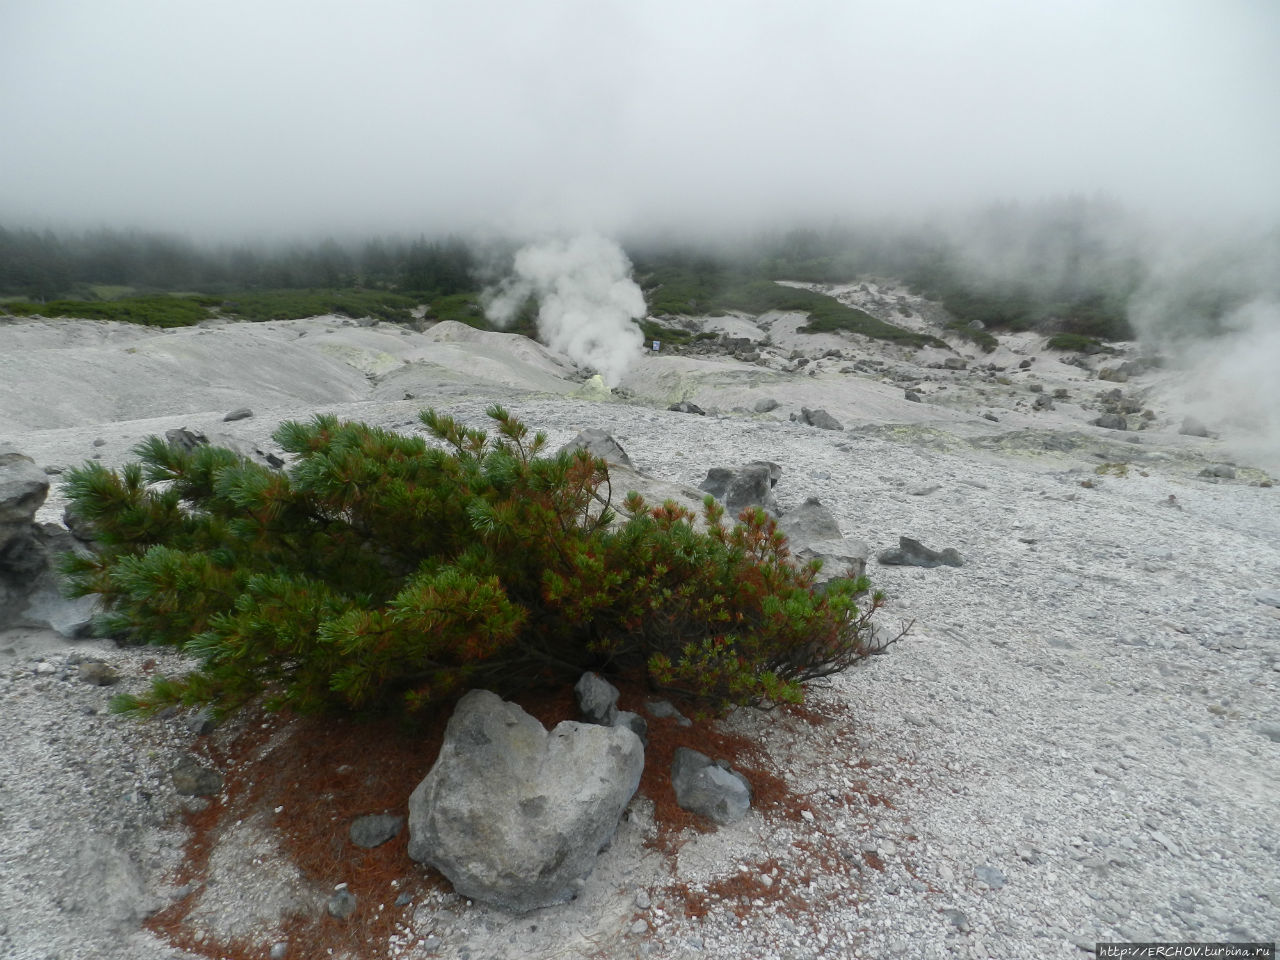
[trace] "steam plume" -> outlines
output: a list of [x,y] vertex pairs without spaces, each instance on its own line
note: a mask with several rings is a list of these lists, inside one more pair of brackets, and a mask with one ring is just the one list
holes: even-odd
[[591,234],[564,241],[549,241],[525,246],[515,256],[514,273],[493,292],[485,310],[490,321],[508,327],[531,296],[538,300],[537,327],[546,345],[568,356],[577,363],[595,369],[609,386],[616,385],[639,353],[643,335],[632,319],[644,316],[646,307],[642,291],[630,277],[631,265],[623,250],[613,241]]

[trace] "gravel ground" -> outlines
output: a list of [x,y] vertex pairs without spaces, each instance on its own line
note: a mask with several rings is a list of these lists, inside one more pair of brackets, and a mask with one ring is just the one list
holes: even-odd
[[[652,810],[638,800],[576,903],[519,918],[439,892],[405,907],[399,936],[367,956],[416,957],[1077,957],[1101,940],[1276,940],[1280,926],[1280,493],[1242,462],[1235,481],[1200,478],[1199,468],[1229,456],[1229,443],[1180,437],[1163,410],[1138,444],[1087,423],[1098,384],[1082,369],[1037,358],[1044,388],[1066,385],[1079,399],[1041,415],[1030,412],[1025,382],[1006,388],[972,372],[904,368],[905,355],[883,350],[884,376],[838,373],[839,358],[789,372],[783,317],[778,356],[762,365],[650,359],[628,381],[632,403],[609,403],[519,391],[519,384],[495,383],[481,394],[458,378],[396,373],[414,400],[368,399],[335,398],[325,409],[387,425],[408,425],[428,402],[475,423],[496,398],[561,444],[584,426],[607,426],[641,469],[661,479],[696,485],[709,467],[767,458],[784,467],[776,492],[784,510],[816,495],[833,509],[846,533],[885,550],[904,535],[961,551],[962,568],[869,567],[875,585],[890,594],[886,623],[915,622],[908,638],[811,692],[812,719],[739,710],[725,724],[760,741],[803,803],[787,816],[761,815],[689,839],[674,858],[647,849]],[[183,892],[172,885],[184,835],[168,770],[194,739],[180,718],[144,725],[104,713],[110,689],[81,681],[79,661],[100,658],[138,685],[149,652],[61,642],[33,630],[0,637],[0,957],[126,960],[184,956],[139,929],[141,918]],[[220,413],[139,408],[134,419],[47,428],[11,424],[7,440],[45,464],[71,464],[95,453],[115,464],[142,435],[178,425],[227,433],[265,447],[273,424],[311,407],[274,403],[286,382],[257,403],[250,381],[217,386],[258,410],[254,418],[223,425]],[[670,373],[703,407],[730,410],[751,395],[775,395],[783,404],[768,416],[669,413]],[[814,396],[847,426],[828,432],[790,422],[786,414]],[[925,404],[900,402],[899,368],[934,394]],[[1160,397],[1160,373],[1124,388]],[[334,322],[359,348],[360,329]],[[61,515],[56,494],[40,518]],[[267,858],[252,869],[284,872]]]

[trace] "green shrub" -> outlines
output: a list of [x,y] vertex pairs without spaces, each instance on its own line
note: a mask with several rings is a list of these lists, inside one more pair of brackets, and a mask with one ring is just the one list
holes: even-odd
[[223,313],[252,321],[283,320],[301,319],[329,314],[334,314],[354,318],[372,317],[393,322],[407,322],[411,317],[410,310],[418,304],[414,298],[385,291],[366,290],[292,289],[268,290],[238,292],[229,296],[223,304]]
[[56,300],[43,303],[20,302],[7,304],[5,310],[16,316],[40,316],[56,318],[97,319],[131,323],[165,328],[192,325],[210,317],[207,307],[216,302],[210,298],[161,294],[107,301]]
[[957,320],[952,320],[946,324],[946,329],[977,344],[985,353],[992,353],[999,345],[998,339],[988,332],[971,327],[969,323]]
[[665,325],[648,318],[634,320],[640,327],[646,345],[655,340],[667,345],[681,345],[689,343],[694,337],[689,331],[676,327]]
[[845,331],[864,335],[872,338],[921,346],[930,344],[946,346],[939,339],[884,322],[860,310],[841,303],[832,297],[806,289],[789,287],[768,281],[754,281],[727,291],[718,298],[719,303],[728,308],[758,314],[773,310],[806,312],[809,321],[797,329],[801,332],[810,333]]
[[792,566],[783,537],[763,511],[745,511],[731,531],[722,524],[722,507],[707,497],[704,532],[673,502],[652,509],[632,493],[620,519],[612,509],[607,463],[582,451],[539,457],[546,441],[494,405],[495,438],[429,410],[420,418],[441,444],[327,416],[281,425],[275,439],[297,459],[284,473],[208,445],[187,452],[153,436],[135,449],[139,459],[117,473],[93,461],[69,473],[66,485],[73,515],[91,525],[102,548],[94,555],[68,555],[62,564],[73,594],[99,596],[105,610],[98,627],[123,639],[176,647],[199,663],[186,677],[158,679],[147,695],[117,697],[116,709],[147,712],[172,704],[208,703],[225,713],[262,694],[269,709],[362,711],[418,708],[478,685],[508,692],[540,682],[572,682],[583,669],[647,676],[654,685],[710,706],[800,699],[802,682],[838,671],[868,653],[869,619],[883,600],[877,593],[860,611],[854,598],[867,590],[866,578],[833,580],[821,591],[812,582],[820,565]]

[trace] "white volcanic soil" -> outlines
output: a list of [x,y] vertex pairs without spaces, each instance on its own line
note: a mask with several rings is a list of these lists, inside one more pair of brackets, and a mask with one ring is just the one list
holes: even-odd
[[[216,322],[170,332],[91,321],[0,320],[0,439],[54,471],[94,457],[118,467],[141,438],[179,426],[269,453],[276,425],[322,411],[408,431],[428,405],[484,426],[484,407],[499,400],[558,446],[587,426],[609,429],[644,473],[695,487],[710,468],[769,458],[784,467],[776,493],[784,510],[816,495],[835,512],[845,533],[885,550],[904,535],[961,551],[965,566],[930,569],[868,565],[874,584],[889,595],[885,624],[915,623],[907,639],[810,692],[826,723],[742,709],[723,724],[762,742],[772,763],[804,803],[796,817],[752,813],[738,824],[690,836],[670,859],[648,848],[653,805],[639,797],[576,902],[518,918],[435,889],[400,907],[389,888],[382,907],[399,911],[398,936],[363,948],[367,957],[1076,957],[1100,940],[1275,940],[1280,929],[1280,743],[1267,733],[1280,719],[1280,489],[1264,485],[1280,465],[1248,450],[1249,437],[1217,423],[1218,438],[1182,437],[1178,373],[1157,368],[1120,385],[1095,379],[1097,369],[1125,358],[1092,358],[1083,370],[1030,334],[1006,337],[991,356],[958,339],[952,349],[911,350],[846,335],[801,335],[797,315],[688,319],[688,325],[763,342],[757,363],[716,356],[641,355],[613,395],[605,395],[567,360],[526,339],[443,323],[424,332],[329,317],[257,324]],[[145,687],[144,660],[173,665],[172,655],[18,629],[0,637],[0,956],[20,958],[153,958],[187,956],[140,927],[144,917],[184,894],[199,897],[193,920],[213,938],[244,937],[262,956],[284,937],[274,911],[295,901],[318,905],[342,876],[306,881],[283,859],[269,815],[224,832],[208,882],[193,893],[174,884],[188,830],[168,772],[183,753],[202,750],[181,716],[145,724],[105,713],[112,692]],[[1123,433],[1092,426],[1101,392],[1118,386],[1155,413],[1145,430]],[[936,333],[924,306],[886,285],[833,291],[872,311],[905,302],[896,321]],[[80,683],[74,664],[86,656],[108,661],[123,677],[116,689]],[[845,430],[823,431],[788,420],[800,407],[825,408]],[[1030,384],[1069,392],[1048,411],[1033,410]],[[59,523],[65,501],[56,487],[37,519]],[[1236,479],[1204,479],[1201,468],[1234,461]],[[683,398],[709,411],[705,418],[665,409]],[[957,355],[970,361],[960,372],[928,366]],[[690,899],[707,892],[705,917],[687,916]],[[255,415],[225,424],[223,414],[242,406]],[[751,413],[764,396],[780,402],[769,414]]]

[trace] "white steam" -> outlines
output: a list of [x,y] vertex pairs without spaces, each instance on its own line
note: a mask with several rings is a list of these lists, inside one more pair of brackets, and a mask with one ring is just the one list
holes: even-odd
[[633,319],[643,317],[646,307],[642,291],[631,278],[631,264],[622,249],[613,241],[591,234],[564,241],[549,241],[525,246],[515,256],[514,273],[490,294],[485,315],[498,326],[508,327],[531,297],[538,301],[537,325],[541,340],[577,363],[596,370],[608,385],[616,385],[640,352],[643,336]]
[[1257,299],[1230,313],[1223,321],[1228,332],[1216,338],[1182,342],[1173,348],[1179,375],[1169,402],[1183,414],[1194,416],[1229,442],[1230,446],[1268,470],[1280,470],[1280,369],[1280,302]]

